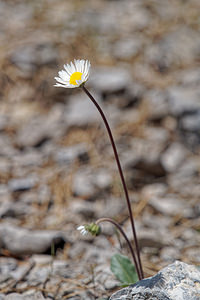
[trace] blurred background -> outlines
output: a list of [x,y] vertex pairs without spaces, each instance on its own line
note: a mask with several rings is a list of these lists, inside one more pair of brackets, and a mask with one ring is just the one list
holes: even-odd
[[109,266],[111,256],[118,251],[129,256],[127,247],[121,238],[120,244],[113,227],[107,224],[103,228],[103,234],[97,238],[83,237],[76,231],[76,227],[103,217],[112,217],[122,225],[132,241],[131,229],[124,196],[109,140],[99,115],[90,101],[80,89],[70,89],[54,88],[55,77],[64,64],[74,59],[88,59],[91,63],[91,73],[87,86],[104,110],[113,131],[128,186],[135,218],[145,276],[152,276],[163,267],[178,259],[196,265],[200,265],[200,158],[200,2],[196,0],[72,0],[33,0],[0,0],[0,225],[0,299],[12,299],[10,293],[19,293],[23,299],[79,299],[106,299],[118,286],[118,282],[111,273]]

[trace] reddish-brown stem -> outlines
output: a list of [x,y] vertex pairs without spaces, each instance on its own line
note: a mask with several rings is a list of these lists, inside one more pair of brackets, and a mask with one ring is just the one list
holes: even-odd
[[111,143],[114,153],[119,172],[123,187],[127,203],[129,213],[131,224],[133,234],[135,245],[138,261],[139,268],[141,277],[142,279],[144,278],[141,261],[140,256],[139,247],[137,238],[132,210],[131,205],[125,180],[121,166],[119,158],[115,144],[111,130],[107,120],[101,108],[94,98],[90,93],[85,87],[83,84],[82,88],[87,95],[96,107],[98,110],[103,120],[107,130]]
[[133,248],[129,240],[122,227],[116,222],[113,219],[109,218],[101,218],[99,219],[95,222],[97,225],[103,222],[109,222],[113,224],[113,225],[117,227],[117,228],[123,236],[127,243],[129,248],[135,265],[139,280],[143,279],[141,277],[141,275],[140,270],[138,266],[138,265]]

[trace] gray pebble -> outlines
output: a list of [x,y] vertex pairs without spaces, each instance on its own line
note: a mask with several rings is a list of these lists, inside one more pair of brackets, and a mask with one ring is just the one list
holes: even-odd
[[180,122],[180,126],[181,130],[185,130],[187,131],[194,132],[200,136],[200,108],[199,110],[192,114],[187,115],[182,118]]
[[28,176],[30,177],[14,179],[9,180],[8,185],[9,189],[11,192],[24,191],[32,189],[36,184],[37,182],[38,181],[36,176]]
[[162,213],[163,215],[174,216],[178,215],[181,211],[183,215],[187,215],[188,212],[187,207],[188,209],[187,201],[186,203],[183,199],[179,199],[174,195],[168,195],[170,196],[162,197],[163,198],[155,197],[149,199],[149,204],[158,212]]
[[119,92],[125,90],[130,83],[131,85],[131,77],[128,70],[121,68],[110,67],[104,68],[103,67],[97,69],[93,71],[94,73],[90,81],[90,85],[97,91],[104,95],[106,95]]
[[162,154],[161,159],[162,164],[166,172],[175,172],[177,169],[186,158],[187,154],[188,154],[185,148],[182,144],[175,142],[171,144],[170,145],[166,151]]
[[50,44],[38,44],[34,45],[27,45],[20,47],[13,52],[10,57],[11,62],[15,64],[18,67],[24,72],[28,74],[32,74],[37,68],[46,65],[55,65],[57,61],[57,53],[53,46]]
[[119,41],[116,42],[113,46],[113,53],[116,58],[121,59],[129,59],[137,55],[141,50],[143,46],[143,42],[142,42],[141,38],[137,37],[138,36],[134,36],[131,38],[123,39]]
[[161,72],[167,70],[173,66],[178,66],[184,63],[192,63],[194,59],[198,58],[200,50],[200,37],[196,31],[186,26],[179,26],[173,31],[168,33],[157,42],[148,47],[146,51],[146,59],[153,64],[156,64],[158,68]]
[[[68,128],[73,127],[82,127],[90,125],[90,126],[97,123],[100,123],[100,116],[97,110],[94,105],[91,101],[85,94],[81,93],[80,94],[74,95],[69,98],[69,103],[64,112],[64,118]],[[100,98],[96,93],[92,93],[99,104]]]
[[55,246],[61,243],[64,243],[63,237],[61,232],[56,231],[44,230],[29,230],[5,223],[0,223],[0,244],[11,253],[15,255],[22,255],[38,253],[44,253],[50,249],[53,242]]
[[171,114],[176,117],[179,117],[187,113],[194,113],[198,110],[200,109],[200,102],[199,97],[200,99],[200,93],[199,88],[191,88],[178,86],[174,86],[174,87],[169,88],[167,92],[168,94],[167,99],[168,97],[169,105],[169,109]]
[[56,150],[54,157],[55,161],[61,164],[70,164],[74,162],[74,160],[78,158],[81,161],[86,161],[90,158],[89,157],[87,149],[87,145],[83,143],[82,143],[71,146],[61,148]]
[[10,293],[12,294],[8,294],[7,297],[6,295],[4,299],[7,300],[24,300],[24,299],[23,295],[15,293]]

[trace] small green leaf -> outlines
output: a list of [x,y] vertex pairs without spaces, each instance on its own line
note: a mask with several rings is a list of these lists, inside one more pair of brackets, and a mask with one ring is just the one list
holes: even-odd
[[127,285],[132,284],[138,281],[138,278],[137,273],[135,267],[127,257],[120,254],[116,254],[112,256],[111,261],[111,270],[119,281],[124,285]]

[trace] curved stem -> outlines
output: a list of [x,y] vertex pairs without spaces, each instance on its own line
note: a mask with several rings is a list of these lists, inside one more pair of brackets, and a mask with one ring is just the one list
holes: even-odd
[[111,130],[106,118],[101,108],[94,98],[90,93],[85,87],[83,84],[82,88],[87,95],[96,107],[101,115],[102,118],[106,127],[111,142],[115,157],[119,172],[123,187],[127,203],[131,224],[133,234],[135,245],[138,261],[141,277],[142,278],[144,278],[141,261],[140,256],[139,247],[136,233],[133,216],[131,206],[127,188],[123,173],[119,159],[119,158],[115,144]]
[[95,223],[98,225],[100,223],[105,222],[109,222],[113,224],[113,225],[117,227],[117,228],[121,233],[126,241],[128,245],[134,262],[138,276],[139,280],[141,280],[142,279],[140,271],[138,265],[135,255],[133,248],[127,236],[121,226],[116,222],[113,219],[109,218],[102,218],[98,219]]

